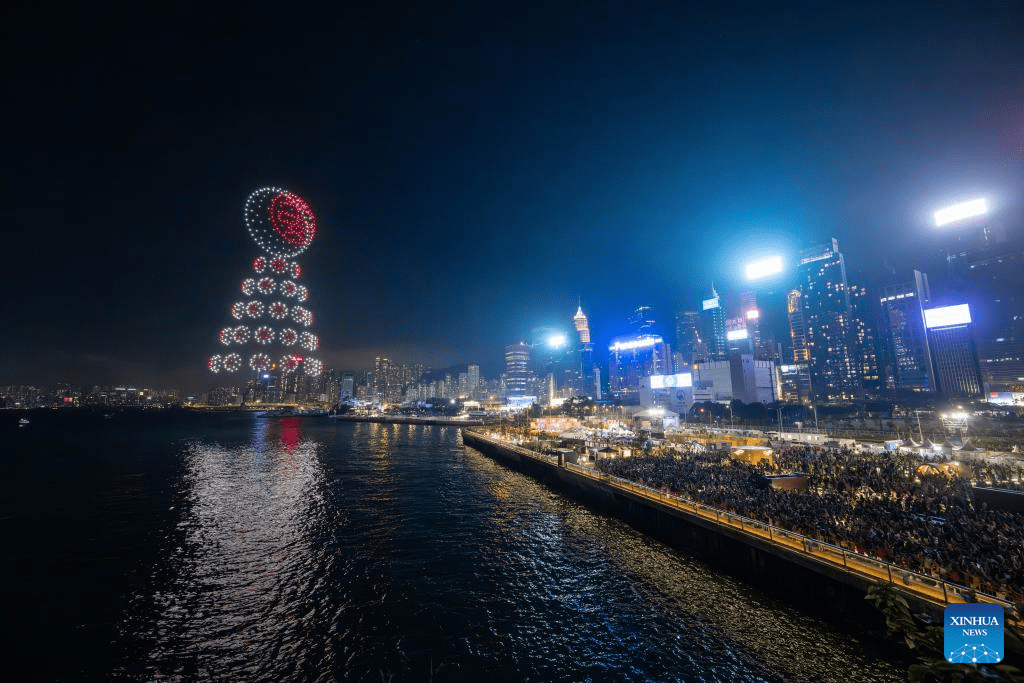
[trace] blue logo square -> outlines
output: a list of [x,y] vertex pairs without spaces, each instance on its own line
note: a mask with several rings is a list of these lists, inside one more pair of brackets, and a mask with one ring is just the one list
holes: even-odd
[[944,658],[950,663],[998,663],[1004,658],[1004,611],[1002,605],[987,603],[949,604],[944,611]]

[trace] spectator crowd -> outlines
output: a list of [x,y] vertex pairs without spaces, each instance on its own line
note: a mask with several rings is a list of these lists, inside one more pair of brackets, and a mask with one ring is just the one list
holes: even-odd
[[[1020,464],[991,464],[937,468],[906,454],[878,454],[855,452],[848,449],[789,445],[775,451],[775,467],[731,461],[727,453],[663,449],[656,455],[598,460],[597,467],[604,472],[710,505],[909,569],[1013,601],[1024,601],[1024,513],[988,509],[985,503],[975,503],[971,484],[1020,490],[1023,478]],[[768,485],[765,475],[782,472],[801,472],[809,475],[807,490],[779,490]]]

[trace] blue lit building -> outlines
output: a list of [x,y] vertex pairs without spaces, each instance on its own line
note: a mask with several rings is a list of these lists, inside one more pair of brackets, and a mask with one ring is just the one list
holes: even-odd
[[639,404],[642,379],[654,375],[667,375],[673,373],[671,346],[665,342],[659,334],[639,333],[614,338],[609,347],[609,390],[613,398],[629,404]]

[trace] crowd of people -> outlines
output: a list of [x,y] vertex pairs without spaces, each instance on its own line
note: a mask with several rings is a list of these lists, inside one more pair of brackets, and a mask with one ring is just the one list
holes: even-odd
[[[599,459],[596,466],[602,471],[792,531],[909,569],[1013,601],[1024,601],[1024,513],[995,510],[973,499],[972,482],[1003,488],[1019,488],[1024,477],[1020,465],[983,465],[970,469],[959,466],[941,468],[906,454],[870,454],[839,448],[790,446],[775,450],[775,465],[751,465],[730,459],[727,452],[700,452],[675,447],[636,457]],[[770,487],[764,475],[781,472],[801,472],[809,475],[807,490],[782,490]]]

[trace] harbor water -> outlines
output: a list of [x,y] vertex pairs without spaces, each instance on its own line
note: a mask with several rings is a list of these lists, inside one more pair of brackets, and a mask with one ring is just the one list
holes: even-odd
[[907,665],[833,620],[813,615],[640,533],[622,521],[601,515],[463,445],[458,427],[333,422],[324,418],[259,418],[252,415],[155,411],[104,416],[81,412],[32,413],[30,425],[18,429],[15,417],[4,416],[0,516],[4,541],[2,643],[5,662],[42,680],[181,680],[552,681],[905,681]]

